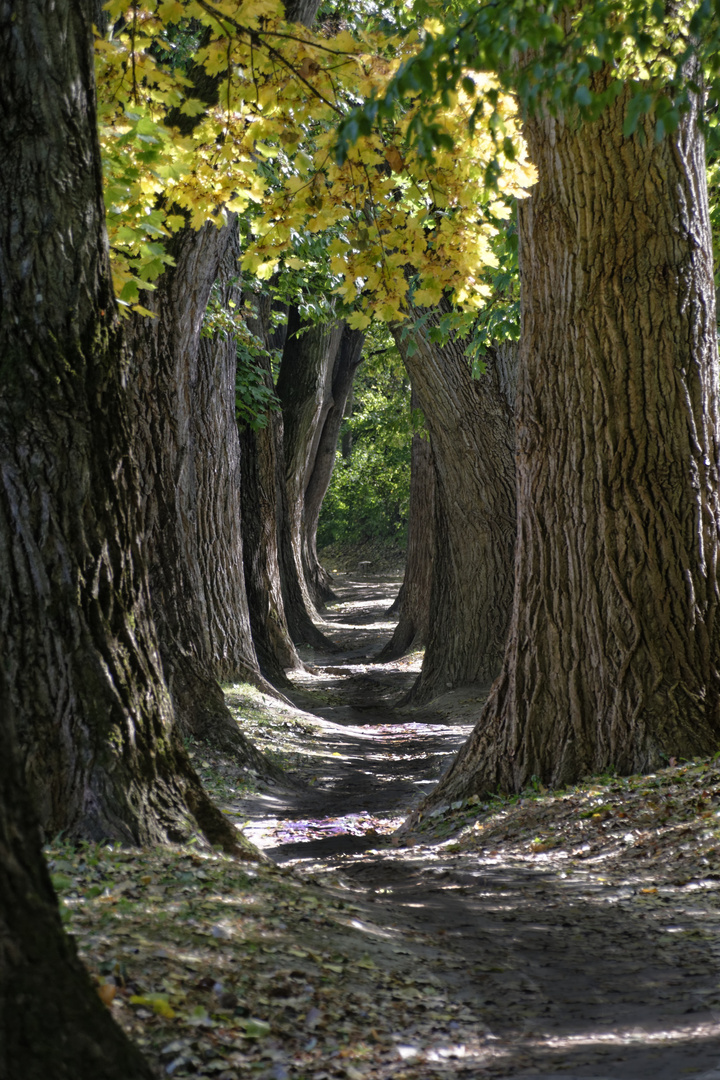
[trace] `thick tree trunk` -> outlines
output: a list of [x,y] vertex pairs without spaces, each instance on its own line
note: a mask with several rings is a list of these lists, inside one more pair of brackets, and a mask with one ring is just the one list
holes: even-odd
[[333,646],[316,627],[314,621],[318,617],[304,577],[303,560],[304,500],[324,422],[331,405],[331,374],[342,332],[342,324],[303,325],[296,308],[290,308],[288,330],[276,389],[282,408],[282,454],[277,463],[285,470],[279,482],[279,537],[281,578],[286,615],[292,639],[325,649]]
[[205,795],[173,733],[173,714],[161,672],[144,563],[139,545],[145,530],[135,457],[137,430],[129,388],[134,380],[120,332],[109,275],[94,104],[89,12],[84,5],[56,4],[51,10],[33,3],[16,13],[0,7],[3,54],[0,83],[5,108],[0,143],[0,281],[2,289],[0,328],[0,624],[2,663],[17,719],[28,784],[45,832],[146,843],[186,838],[198,822],[212,840],[236,847],[240,840]]
[[[431,447],[428,435],[415,433],[412,440],[407,558],[404,579],[397,599],[387,614],[394,614],[397,605],[398,623],[392,637],[377,657],[379,662],[386,662],[426,643],[429,633],[431,596],[435,550],[435,523],[436,479]],[[411,400],[413,409],[420,407],[414,389]]]
[[232,260],[236,244],[235,227],[207,225],[198,232],[183,230],[173,243],[174,266],[164,273],[148,303],[156,318],[138,317],[132,331],[142,435],[136,448],[144,483],[153,612],[158,631],[163,668],[181,732],[218,746],[267,777],[279,778],[278,770],[245,738],[226,706],[218,678],[248,680],[257,684],[261,678],[251,637],[243,568],[239,484],[239,449],[234,407],[235,342],[205,340],[201,349],[201,328],[211,289],[227,259]]
[[548,118],[527,124],[527,137],[541,179],[520,214],[523,323],[518,394],[518,520],[517,577],[511,631],[503,670],[474,733],[433,797],[447,799],[473,792],[521,789],[535,775],[545,784],[560,786],[612,766],[624,774],[655,768],[672,756],[689,757],[715,752],[720,736],[718,668],[720,623],[718,607],[718,371],[711,235],[709,227],[703,143],[694,108],[674,135],[656,144],[651,124],[631,140],[622,137],[625,94],[594,124],[579,129]]
[[[153,1072],[101,1003],[77,955],[72,940],[63,933],[55,896],[42,855],[34,812],[24,786],[14,747],[11,701],[0,670],[0,1075],[7,1080],[49,1080],[152,1080]],[[2,32],[2,13],[0,9],[0,36]]]
[[[278,484],[281,471],[278,462],[278,446],[282,451],[282,422],[279,412],[267,413],[265,427],[255,430],[245,426],[240,430],[241,452],[241,482],[245,578],[253,640],[263,675],[279,686],[288,684],[286,671],[304,667],[290,635],[286,618],[281,583],[278,542]],[[270,327],[271,300],[269,296],[245,295],[245,302],[253,305],[257,314],[248,320],[248,327],[268,350],[281,347],[283,342]],[[266,388],[274,389],[269,357],[263,362]]]
[[[195,452],[181,463],[183,481],[187,478],[185,507],[193,530],[198,556],[200,594],[196,597],[203,630],[202,651],[209,658],[216,678],[222,681],[257,680],[257,664],[252,642],[244,575],[241,502],[241,450],[235,408],[237,353],[236,340],[204,337],[200,342],[197,363],[191,367],[191,441]],[[225,279],[237,273],[236,244],[232,245]],[[231,285],[226,285],[224,301],[239,303],[242,298]]]
[[[474,380],[461,341],[441,346],[430,341],[426,328],[414,334],[415,351],[410,351],[400,332],[396,339],[428,426],[437,481],[434,562],[429,633],[422,671],[408,700],[421,704],[444,690],[474,683],[489,687],[501,667],[511,608],[513,581],[513,549],[515,537],[515,471],[512,411],[502,389],[494,358],[489,355],[486,374]],[[438,320],[439,310],[427,325]]]
[[333,473],[342,421],[357,369],[361,362],[365,335],[360,331],[351,329],[346,325],[343,330],[333,369],[331,383],[331,405],[323,424],[308,482],[305,490],[302,547],[304,574],[311,596],[316,604],[323,604],[334,597],[330,576],[320,564],[317,553],[317,532],[321,508]]

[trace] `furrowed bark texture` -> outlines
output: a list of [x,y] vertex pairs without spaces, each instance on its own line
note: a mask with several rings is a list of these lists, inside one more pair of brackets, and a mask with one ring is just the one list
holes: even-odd
[[239,447],[234,411],[235,341],[206,341],[201,349],[201,328],[211,289],[226,259],[232,259],[235,244],[234,227],[208,225],[199,231],[183,230],[173,243],[174,266],[163,274],[148,303],[156,318],[136,317],[132,337],[141,424],[137,449],[144,485],[152,602],[164,671],[180,731],[220,747],[268,777],[277,777],[277,769],[242,735],[225,702],[217,679],[261,680],[251,636],[243,569],[238,465]]
[[657,144],[649,124],[644,139],[623,139],[624,96],[597,122],[578,131],[551,119],[529,122],[526,133],[541,179],[520,211],[523,322],[518,393],[518,518],[517,579],[510,639],[502,673],[472,736],[433,797],[452,798],[469,791],[520,790],[533,776],[558,787],[613,766],[623,774],[655,768],[670,756],[691,757],[716,751],[720,732],[718,701],[718,372],[712,254],[702,141],[694,109],[674,135]]
[[[407,557],[403,584],[396,600],[387,614],[398,613],[398,623],[390,640],[376,658],[380,662],[386,662],[424,644],[428,639],[430,620],[430,607],[435,551],[435,518],[436,484],[432,451],[428,435],[415,433],[412,440]],[[411,400],[413,409],[420,408],[414,389]]]
[[320,6],[320,0],[289,0],[285,5],[286,18],[288,22],[298,22],[308,27],[312,25],[315,20],[317,12]]
[[331,405],[331,375],[342,332],[342,324],[304,326],[296,308],[291,308],[288,317],[288,329],[276,390],[282,408],[283,452],[278,464],[285,470],[279,484],[279,534],[281,578],[286,617],[293,640],[326,649],[333,646],[314,624],[317,614],[304,576],[303,563],[304,501],[324,422]]
[[[253,640],[263,674],[278,686],[289,685],[285,671],[304,667],[290,635],[285,614],[281,585],[278,546],[278,446],[282,446],[282,422],[279,412],[268,413],[266,426],[256,431],[246,426],[240,431],[241,453],[241,482],[245,578]],[[259,309],[257,318],[248,320],[248,326],[269,350],[272,346],[269,318],[269,297],[251,298]],[[268,358],[264,368],[267,389],[273,389],[271,366]]]
[[304,498],[304,515],[302,541],[303,569],[310,594],[316,604],[323,604],[334,597],[330,575],[320,564],[317,553],[317,531],[322,504],[331,480],[335,462],[339,437],[345,410],[357,369],[361,362],[365,335],[360,331],[351,329],[345,324],[333,366],[330,391],[331,404],[322,427]]
[[162,675],[150,607],[146,568],[139,544],[145,530],[139,479],[133,458],[138,434],[128,385],[134,381],[119,329],[109,273],[94,100],[89,7],[59,2],[51,8],[33,2],[11,13],[8,3],[0,6],[3,61],[0,78],[5,117],[0,135],[0,197],[4,209],[0,224],[0,286],[3,292],[0,325],[0,634],[2,664],[15,713],[27,782],[43,830],[97,840],[112,837],[139,844],[185,839],[198,823],[214,840],[234,844],[235,833],[208,800],[173,732],[173,714]]
[[[408,700],[421,704],[444,690],[463,685],[480,684],[488,687],[500,671],[511,609],[513,582],[513,549],[515,538],[515,482],[514,437],[511,408],[502,390],[493,357],[489,357],[487,371],[478,379],[473,379],[462,341],[440,346],[430,341],[425,328],[412,335],[416,351],[409,351],[406,339],[399,333],[395,336],[428,426],[437,481],[434,560],[429,633],[422,670]],[[438,321],[441,309],[429,319],[429,326]]]
[[[197,365],[191,370],[192,390],[192,438],[195,448],[196,488],[194,520],[189,518],[194,528],[202,592],[198,597],[205,637],[203,644],[217,680],[228,681],[257,678],[256,658],[252,645],[244,577],[240,483],[240,444],[235,414],[236,345],[234,339],[205,338],[200,341]],[[189,471],[186,458],[184,471]]]
[[77,955],[72,941],[63,932],[56,899],[41,851],[40,836],[15,751],[11,701],[0,670],[0,920],[0,1077],[10,1080],[152,1080],[153,1072],[101,1003]]

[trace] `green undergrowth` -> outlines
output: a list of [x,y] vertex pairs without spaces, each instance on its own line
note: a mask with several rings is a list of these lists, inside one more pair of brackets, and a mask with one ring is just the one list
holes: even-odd
[[482,800],[477,796],[436,807],[422,815],[412,834],[423,842],[452,839],[447,849],[452,852],[528,858],[556,855],[576,861],[598,861],[609,867],[635,863],[660,864],[675,881],[720,878],[720,754],[710,759],[686,762],[650,774],[625,777],[604,774],[563,790],[550,790],[537,783],[519,795]]
[[224,803],[236,798],[255,793],[260,790],[263,784],[254,769],[246,767],[239,769],[235,762],[228,758],[224,753],[205,744],[188,739],[186,745],[191,762],[202,781],[203,786],[214,801]]
[[249,684],[230,684],[223,687],[226,703],[245,736],[272,761],[283,769],[290,771],[313,764],[313,756],[303,749],[317,730],[310,716],[300,710],[258,690]]

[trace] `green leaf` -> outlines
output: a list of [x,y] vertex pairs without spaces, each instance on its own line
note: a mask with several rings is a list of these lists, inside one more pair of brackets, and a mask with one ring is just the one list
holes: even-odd
[[586,85],[581,84],[576,88],[574,96],[575,101],[582,107],[587,107],[591,105],[593,100],[592,95],[589,89]]
[[244,1029],[245,1038],[258,1039],[266,1037],[271,1032],[271,1027],[269,1023],[257,1018],[252,1018],[245,1020],[241,1020],[240,1023]]

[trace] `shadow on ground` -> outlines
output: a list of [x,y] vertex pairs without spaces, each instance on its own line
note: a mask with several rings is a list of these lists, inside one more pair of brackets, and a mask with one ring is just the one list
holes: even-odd
[[343,649],[342,656],[313,656],[309,671],[295,679],[289,698],[314,722],[312,765],[300,772],[308,788],[292,795],[267,793],[242,801],[243,813],[251,820],[248,833],[276,862],[302,870],[352,898],[368,918],[401,934],[411,970],[422,971],[462,1006],[457,1016],[433,1018],[431,998],[418,1003],[417,1018],[398,1031],[398,1062],[387,1074],[401,1080],[449,1075],[610,1080],[679,1080],[684,1077],[720,1080],[719,904],[712,873],[701,887],[664,904],[642,903],[659,891],[643,880],[584,863],[582,852],[561,849],[519,856],[508,849],[473,850],[445,841],[393,837],[394,828],[435,782],[469,732],[482,703],[473,688],[454,692],[422,712],[392,708],[417,675],[419,658],[382,665],[372,662],[394,627],[385,613],[397,589],[398,581],[344,579],[323,628]]

